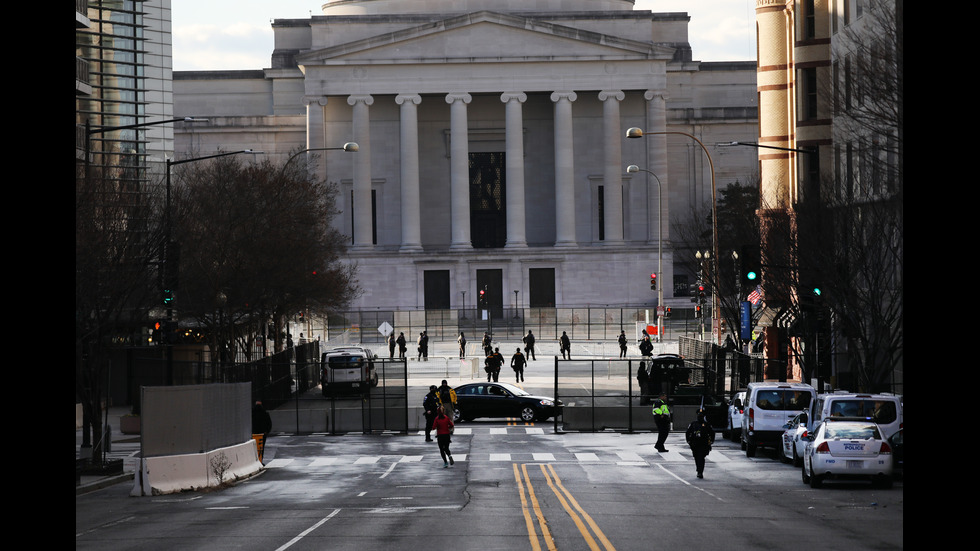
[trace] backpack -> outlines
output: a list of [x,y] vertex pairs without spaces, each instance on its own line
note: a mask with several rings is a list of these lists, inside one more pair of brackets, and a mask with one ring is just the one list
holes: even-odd
[[447,386],[447,388],[440,389],[440,398],[443,405],[447,405],[452,403],[450,390]]

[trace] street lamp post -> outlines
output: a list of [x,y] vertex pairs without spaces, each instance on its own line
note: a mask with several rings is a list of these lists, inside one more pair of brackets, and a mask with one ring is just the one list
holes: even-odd
[[[662,184],[658,177],[654,172],[640,168],[636,165],[630,165],[626,168],[628,173],[645,172],[654,176],[658,185],[658,261],[657,274],[658,278],[662,276],[662,215],[663,211],[662,204]],[[657,282],[657,332],[658,342],[662,342],[663,328],[663,281]]]
[[[641,138],[647,135],[683,135],[693,140],[700,146],[708,160],[711,178],[712,202],[712,242],[713,260],[715,264],[714,274],[718,274],[717,266],[718,258],[717,202],[715,172],[710,154],[702,142],[696,137],[687,133],[676,131],[666,131],[650,132],[645,134],[643,130],[637,127],[630,127],[626,133],[626,137],[632,139]],[[718,299],[717,292],[712,293],[712,330],[716,343],[719,344],[720,328],[718,321]]]
[[314,151],[327,151],[342,150],[348,152],[355,152],[359,151],[359,145],[355,142],[347,142],[341,147],[311,148],[301,150],[289,157],[281,169],[283,173],[287,165],[298,156],[302,154]]

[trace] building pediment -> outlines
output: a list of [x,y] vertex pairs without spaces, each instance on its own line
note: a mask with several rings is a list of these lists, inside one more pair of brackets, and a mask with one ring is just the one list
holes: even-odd
[[308,52],[297,57],[298,65],[306,68],[325,65],[388,64],[426,64],[492,62],[567,61],[670,60],[674,53],[670,48],[555,24],[536,19],[487,11],[480,11],[450,18]]

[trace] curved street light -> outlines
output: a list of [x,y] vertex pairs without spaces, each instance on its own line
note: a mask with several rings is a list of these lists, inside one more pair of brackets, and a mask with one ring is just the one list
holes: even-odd
[[[716,185],[715,174],[710,154],[702,142],[696,137],[688,133],[677,131],[661,131],[644,133],[643,129],[632,127],[626,131],[626,137],[632,139],[641,138],[647,135],[683,135],[693,140],[700,146],[708,160],[711,178],[712,204],[712,246],[715,278],[718,276],[718,241]],[[718,299],[717,292],[712,292],[712,331],[715,336],[716,344],[720,344],[720,326],[717,322],[718,308]]]
[[[658,278],[662,273],[662,184],[658,176],[652,171],[640,168],[636,165],[629,165],[627,168],[627,173],[645,172],[651,175],[656,179],[658,186],[658,265],[657,272]],[[657,334],[658,342],[663,342],[663,311],[664,307],[663,300],[663,285],[661,281],[657,286]]]

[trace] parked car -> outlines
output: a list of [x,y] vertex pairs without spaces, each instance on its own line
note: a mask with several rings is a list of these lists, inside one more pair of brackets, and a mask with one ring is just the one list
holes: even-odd
[[802,412],[785,425],[782,439],[781,458],[784,462],[788,461],[798,468],[802,465],[802,459],[807,441],[806,439],[809,434],[808,426],[808,413]]
[[814,488],[820,487],[825,479],[870,479],[874,484],[884,487],[890,487],[892,483],[893,469],[893,456],[891,447],[878,425],[871,421],[857,419],[837,418],[827,418],[817,426],[813,434],[808,436],[802,468],[802,480]]
[[811,418],[811,428],[824,419],[830,417],[850,417],[867,419],[875,422],[882,431],[886,439],[903,427],[903,396],[889,393],[872,394],[843,391],[836,391],[831,393],[819,394],[814,401]]
[[334,348],[322,354],[320,374],[321,391],[324,397],[343,390],[366,393],[372,388],[378,386],[378,375],[373,361],[378,357],[367,348],[356,346]]
[[722,435],[734,441],[738,441],[741,433],[742,418],[744,411],[744,406],[746,395],[746,391],[739,391],[734,393],[729,403],[727,411],[727,429]]
[[816,394],[815,390],[811,385],[800,383],[766,382],[749,383],[746,391],[745,412],[742,418],[741,429],[741,441],[747,457],[754,457],[758,447],[762,446],[779,450],[785,423],[800,413],[808,410]]
[[896,433],[889,437],[888,442],[892,449],[893,463],[893,474],[899,477],[904,477],[904,456],[903,433],[903,429],[899,429]]
[[526,422],[537,420],[542,421],[561,413],[562,403],[550,397],[533,395],[514,385],[507,383],[480,382],[462,385],[455,388],[457,399],[456,419],[467,421],[480,417],[518,417]]

